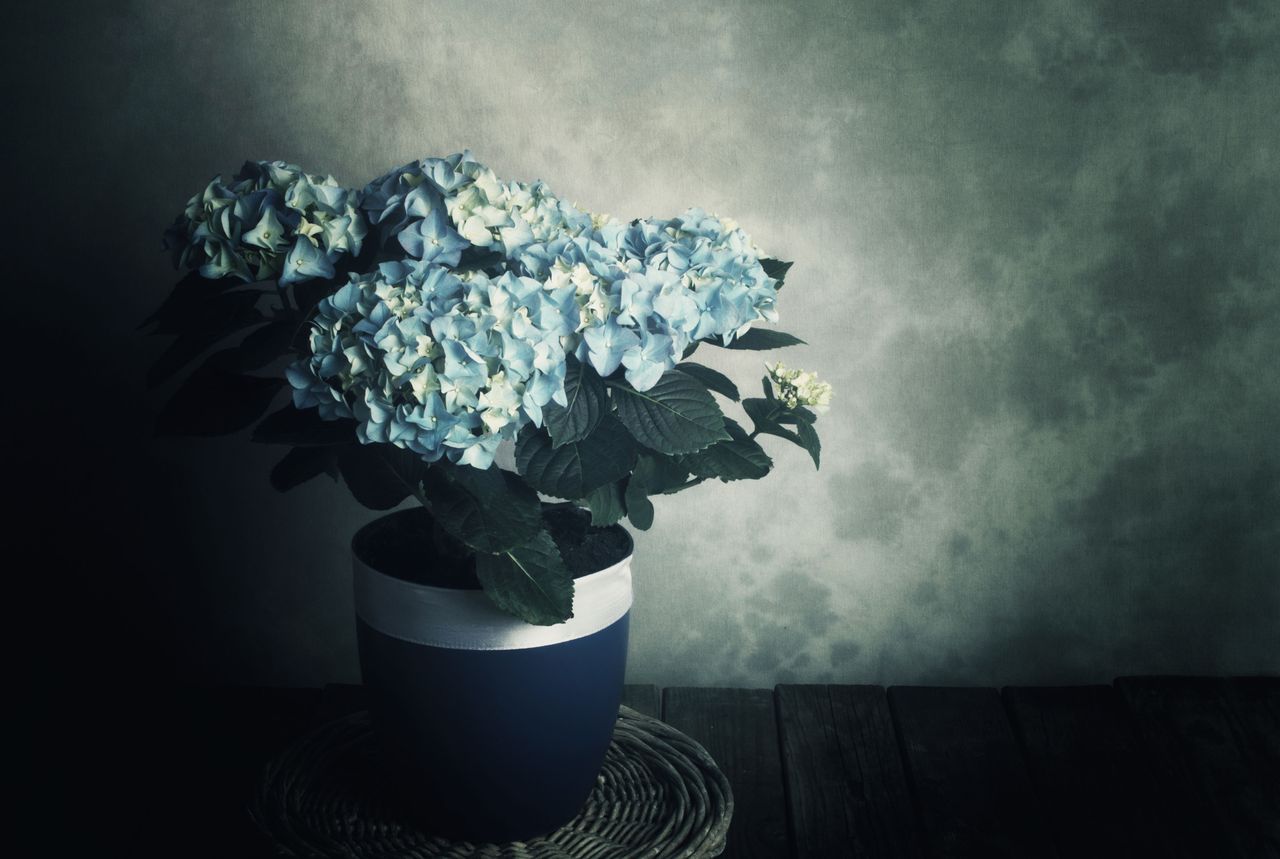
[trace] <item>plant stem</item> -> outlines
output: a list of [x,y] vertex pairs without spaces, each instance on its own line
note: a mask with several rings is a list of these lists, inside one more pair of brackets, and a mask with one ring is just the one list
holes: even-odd
[[420,483],[417,487],[410,489],[413,495],[424,508],[430,511],[430,504],[425,494],[421,489]]

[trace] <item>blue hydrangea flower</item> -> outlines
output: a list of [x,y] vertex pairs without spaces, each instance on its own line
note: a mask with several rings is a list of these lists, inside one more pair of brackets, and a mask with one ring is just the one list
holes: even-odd
[[288,368],[295,407],[318,407],[325,418],[353,417],[359,440],[364,443],[389,443],[416,452],[431,462],[447,455],[451,460],[487,469],[499,442],[513,437],[525,422],[541,425],[543,410],[550,401],[565,405],[564,380],[565,356],[560,333],[567,326],[552,291],[537,281],[509,273],[493,279],[482,273],[455,274],[442,266],[417,261],[385,263],[371,274],[359,276],[319,304],[312,325],[309,356]]
[[[695,340],[718,338],[726,346],[759,321],[776,321],[776,283],[761,266],[762,253],[733,222],[693,208],[676,218],[623,221],[590,214],[554,196],[544,183],[504,182],[465,152],[406,164],[371,182],[360,194],[358,215],[370,225],[385,261],[320,303],[313,324],[309,356],[288,369],[297,407],[317,407],[324,418],[354,418],[361,442],[395,444],[433,460],[441,457],[485,468],[498,444],[529,422],[540,426],[548,403],[564,403],[565,355],[573,355],[606,377],[620,372],[636,390],[649,390]],[[263,253],[289,253],[282,266],[306,276],[333,277],[332,259],[300,241],[337,231],[325,247],[338,248],[345,233],[335,217],[321,225],[287,203],[336,207],[340,198],[330,186],[294,188],[286,164],[262,168],[275,183],[258,198],[211,186],[201,200],[200,240],[215,243],[208,265],[233,269],[243,261],[215,244],[228,236]],[[472,246],[489,251],[484,272],[454,271]],[[274,235],[282,228],[289,237],[286,244]]]
[[247,162],[230,183],[216,176],[202,192],[191,198],[185,210],[166,233],[166,244],[172,251],[178,268],[198,268],[201,275],[210,278],[234,276],[247,282],[278,277],[285,284],[320,277],[332,277],[336,260],[344,254],[359,255],[367,229],[364,217],[357,211],[355,193],[339,185],[333,177],[308,174],[297,167],[282,161]]

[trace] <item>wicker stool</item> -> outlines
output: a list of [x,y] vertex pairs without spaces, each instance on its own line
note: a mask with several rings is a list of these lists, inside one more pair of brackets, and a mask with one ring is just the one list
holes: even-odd
[[660,721],[623,706],[597,785],[578,817],[554,833],[531,841],[497,845],[446,841],[420,831],[398,814],[392,801],[380,794],[373,756],[368,713],[361,712],[330,723],[304,736],[267,766],[249,812],[284,855],[354,859],[574,859],[698,859],[721,853],[734,806],[729,784],[705,750],[691,739]]

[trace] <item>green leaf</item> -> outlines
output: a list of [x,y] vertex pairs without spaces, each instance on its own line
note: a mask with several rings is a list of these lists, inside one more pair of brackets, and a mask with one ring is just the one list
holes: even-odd
[[296,320],[287,318],[273,321],[259,327],[251,332],[242,340],[237,348],[240,370],[247,371],[258,369],[274,362],[284,356],[290,354],[294,337],[300,330]]
[[693,452],[730,437],[724,427],[724,417],[712,396],[702,383],[676,369],[667,371],[649,391],[639,392],[622,382],[612,382],[618,416],[634,438],[644,445],[662,453],[676,454]]
[[[202,327],[181,331],[150,367],[146,379],[149,388],[159,386],[210,349],[243,328],[258,325],[235,349],[235,361],[227,360],[226,369],[241,372],[259,369],[286,352],[288,341],[281,347],[271,340],[278,339],[279,325],[292,333],[294,323],[272,322],[263,325],[264,317],[254,309],[236,322],[207,329]],[[265,355],[269,349],[274,354]]]
[[574,582],[553,540],[545,530],[538,530],[529,542],[497,554],[482,553],[477,556],[476,574],[488,598],[501,609],[529,623],[537,625],[554,625],[572,617]]
[[367,444],[354,443],[338,449],[338,465],[345,482],[357,501],[370,509],[385,510],[395,507],[414,494],[428,467],[420,456],[388,444],[377,443]]
[[440,462],[427,470],[423,484],[433,515],[443,528],[456,538],[480,552],[493,553],[507,551],[532,539],[542,529],[541,508],[536,492],[515,475],[494,467],[483,470],[464,465],[453,465]]
[[639,530],[648,530],[652,525],[654,518],[654,508],[648,497],[648,490],[641,473],[637,472],[628,479],[625,494],[625,504],[629,521]]
[[752,420],[756,432],[778,436],[799,445],[803,445],[798,435],[782,426],[775,411],[780,405],[778,401],[759,398],[749,398],[742,401],[742,406]]
[[636,460],[636,445],[620,422],[610,414],[599,422],[594,432],[582,440],[555,447],[546,433],[528,423],[519,435],[516,447],[517,470],[535,490],[551,496],[568,499],[580,498],[602,485],[619,479],[629,473]]
[[780,423],[794,425],[801,423],[815,424],[817,417],[810,409],[803,407],[797,407],[786,411],[777,418]]
[[[815,463],[815,467],[819,467],[821,447],[817,433],[813,425],[817,416],[811,411],[803,407],[789,410],[783,409],[779,401],[757,398],[743,400],[742,405],[752,419],[757,432],[783,438],[799,446],[807,451]],[[793,425],[795,430],[789,429],[783,424]]]
[[[734,339],[732,343],[725,347],[730,349],[759,351],[776,349],[806,343],[799,338],[781,331],[759,328],[752,328],[743,335]],[[718,345],[723,345],[716,341],[710,341]]]
[[211,296],[225,292],[238,285],[237,281],[229,278],[217,279],[206,279],[196,271],[191,271],[177,282],[160,306],[139,325],[139,330],[154,324],[172,325],[192,315],[192,308],[197,307]]
[[623,487],[620,481],[606,484],[587,494],[580,502],[590,510],[591,516],[591,525],[596,526],[605,526],[614,524],[621,520],[626,512]]
[[180,310],[175,308],[166,313],[157,312],[154,318],[155,334],[220,333],[224,335],[263,320],[265,316],[255,307],[264,293],[261,289],[240,288],[227,291],[217,291],[190,298],[183,302]]
[[470,246],[463,251],[457,265],[452,267],[454,271],[459,272],[479,271],[505,262],[507,258],[500,252],[476,246]]
[[284,492],[304,483],[325,472],[336,480],[338,476],[338,452],[331,448],[309,447],[297,447],[290,450],[272,469],[270,476],[270,482],[277,491]]
[[786,275],[794,262],[769,258],[759,260],[767,276],[775,279],[779,282],[774,287],[779,290],[783,287]]
[[[655,453],[644,453],[639,457],[635,471],[640,474],[648,495],[665,494],[673,494],[683,488],[689,475],[689,469],[680,461],[680,457],[672,457]],[[730,422],[726,417],[726,425]]]
[[264,413],[285,383],[283,379],[251,376],[230,372],[224,368],[230,349],[212,354],[177,390],[157,417],[156,432],[160,435],[212,436],[231,433],[245,428]]
[[758,479],[764,477],[772,468],[772,461],[758,443],[733,421],[726,420],[726,425],[733,436],[732,440],[720,442],[701,451],[681,457],[681,461],[697,476],[705,478],[717,478],[725,482],[743,479]]
[[740,400],[740,394],[735,384],[725,375],[713,369],[700,364],[685,361],[679,364],[676,369],[693,377],[709,389],[735,401]]
[[149,369],[146,378],[147,385],[152,388],[159,386],[226,337],[224,333],[197,332],[181,335],[175,338]]
[[804,407],[799,407],[791,411],[801,422],[812,424],[816,423],[817,415],[809,409]]
[[327,420],[321,418],[317,409],[311,408],[299,409],[290,404],[269,415],[255,426],[250,437],[252,441],[260,443],[318,446],[346,444],[357,441],[355,422],[349,419]]
[[549,404],[544,410],[544,421],[555,448],[586,438],[596,427],[609,408],[604,384],[594,369],[569,355],[566,360],[565,391],[568,405]]
[[816,469],[820,467],[821,444],[815,428],[812,423],[802,421],[797,424],[796,431],[800,441],[800,445],[810,454]]

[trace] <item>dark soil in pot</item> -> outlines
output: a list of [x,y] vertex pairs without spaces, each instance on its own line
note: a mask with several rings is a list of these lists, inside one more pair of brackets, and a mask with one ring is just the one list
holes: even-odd
[[[353,539],[354,552],[369,566],[385,574],[419,584],[458,589],[479,589],[474,557],[466,548],[441,530],[425,508],[417,507],[389,514],[361,528]],[[635,547],[630,534],[620,525],[601,527],[591,526],[589,512],[569,504],[543,504],[543,519],[572,575],[577,578],[606,569],[630,555]]]

